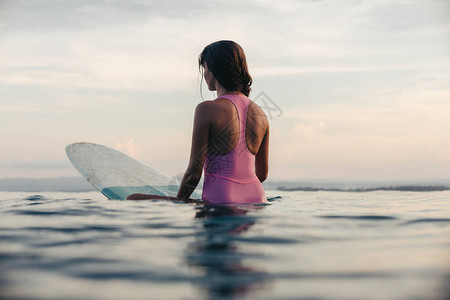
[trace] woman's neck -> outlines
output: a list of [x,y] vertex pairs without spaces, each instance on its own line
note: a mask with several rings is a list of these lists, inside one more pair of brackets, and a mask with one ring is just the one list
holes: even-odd
[[237,95],[241,93],[237,91],[229,91],[222,86],[221,85],[216,87],[218,88],[216,89],[217,93],[217,98],[221,97],[223,95]]

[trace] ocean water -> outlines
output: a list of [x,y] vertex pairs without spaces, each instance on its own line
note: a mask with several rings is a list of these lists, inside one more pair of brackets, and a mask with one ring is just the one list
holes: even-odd
[[108,200],[98,192],[78,193],[49,193],[0,192],[0,298],[5,299],[450,299],[450,191],[429,192],[375,191],[370,192],[300,191],[274,191],[267,191],[272,203],[266,206],[221,208],[207,208],[193,204],[175,203],[164,201],[126,201]]

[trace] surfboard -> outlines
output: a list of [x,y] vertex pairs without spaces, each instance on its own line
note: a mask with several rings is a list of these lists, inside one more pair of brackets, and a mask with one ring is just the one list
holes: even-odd
[[[69,159],[77,171],[93,186],[109,199],[125,200],[128,195],[135,193],[140,193],[171,196],[176,196],[178,190],[179,184],[178,180],[174,177],[169,176],[136,160],[121,152],[103,145],[82,142],[70,144],[66,146],[66,153]],[[198,188],[190,197],[196,199],[201,199],[201,192]]]

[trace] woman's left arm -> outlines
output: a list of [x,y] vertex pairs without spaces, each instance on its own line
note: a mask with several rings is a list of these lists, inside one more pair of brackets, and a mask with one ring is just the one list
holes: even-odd
[[203,166],[206,156],[208,144],[208,138],[210,125],[211,107],[209,100],[198,104],[195,111],[191,149],[190,158],[188,166],[181,182],[177,197],[181,199],[188,199],[198,184],[201,178]]

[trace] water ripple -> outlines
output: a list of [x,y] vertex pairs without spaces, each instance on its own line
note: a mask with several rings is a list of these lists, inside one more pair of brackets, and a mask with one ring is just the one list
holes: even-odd
[[27,197],[23,199],[25,200],[28,201],[32,201],[47,200],[51,200],[49,199],[48,199],[41,195],[34,195],[30,196]]
[[[24,194],[5,194],[0,204],[0,299],[7,293],[19,299],[85,299],[114,297],[125,300],[128,296],[145,299],[150,295],[154,298],[225,299],[335,299],[392,298],[407,299],[438,298],[434,288],[446,279],[443,274],[448,274],[449,198],[450,192],[428,193],[410,193],[376,192],[369,194],[284,192],[282,197],[269,198],[273,205],[262,207],[205,207],[163,202],[143,202],[109,201],[94,194],[49,194],[45,196]],[[395,286],[395,291],[383,288]]]
[[395,220],[398,218],[390,216],[374,215],[366,215],[356,216],[336,215],[325,215],[323,216],[319,216],[320,218],[335,219],[340,219],[359,220],[368,220],[372,221],[391,220]]
[[413,220],[403,223],[403,225],[407,225],[421,223],[450,223],[450,218],[424,218],[422,219],[417,219]]

